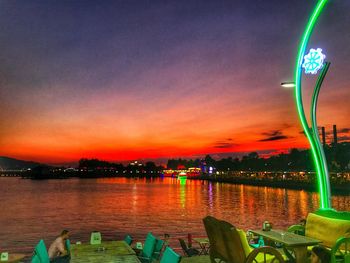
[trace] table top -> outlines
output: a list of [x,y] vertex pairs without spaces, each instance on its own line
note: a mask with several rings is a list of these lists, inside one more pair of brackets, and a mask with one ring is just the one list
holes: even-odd
[[203,243],[201,244],[205,243],[209,243],[209,239],[206,237],[202,237],[204,238],[193,238],[194,241],[198,243]]
[[123,263],[121,262],[130,263],[138,263],[140,262],[136,255],[134,250],[124,241],[111,241],[109,242],[103,242],[100,244],[93,245],[89,244],[78,244],[71,245],[71,263],[84,263],[82,262],[91,263],[103,262],[108,263]]
[[249,231],[257,235],[265,237],[269,239],[283,244],[290,247],[297,246],[306,246],[315,245],[321,243],[322,241],[312,238],[299,235],[281,230],[272,230],[268,231],[256,230],[251,230]]
[[119,256],[108,254],[104,255],[95,255],[87,257],[86,256],[77,258],[71,258],[70,262],[73,263],[102,263],[100,262],[107,263],[141,263],[141,262],[137,257],[136,255],[123,255]]
[[7,263],[17,262],[24,259],[26,255],[25,254],[15,253],[9,253],[9,257],[7,261],[0,261],[1,262],[5,262],[3,263],[9,262]]

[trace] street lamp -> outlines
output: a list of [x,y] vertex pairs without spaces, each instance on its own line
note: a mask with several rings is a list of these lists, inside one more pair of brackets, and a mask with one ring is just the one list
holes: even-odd
[[282,82],[281,85],[282,87],[287,88],[295,88],[296,87],[295,82]]
[[[319,0],[307,24],[300,44],[296,62],[294,80],[295,86],[294,90],[298,114],[305,134],[310,144],[313,158],[316,170],[318,184],[320,196],[320,205],[321,209],[331,209],[331,198],[329,177],[325,155],[319,139],[316,118],[316,109],[318,96],[321,86],[329,67],[330,63],[325,61],[325,56],[320,48],[316,49],[310,49],[310,52],[306,55],[304,55],[311,35],[317,21],[328,0]],[[317,74],[318,71],[321,70],[315,86],[311,104],[311,128],[306,118],[302,98],[302,69],[304,69],[306,74]]]

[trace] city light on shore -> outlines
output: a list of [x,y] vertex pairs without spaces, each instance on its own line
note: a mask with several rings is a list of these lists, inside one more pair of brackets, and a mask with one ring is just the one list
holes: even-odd
[[282,87],[287,88],[295,88],[295,82],[282,82],[281,85]]

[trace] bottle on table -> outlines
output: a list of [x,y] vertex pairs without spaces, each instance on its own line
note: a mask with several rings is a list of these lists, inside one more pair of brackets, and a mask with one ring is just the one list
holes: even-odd
[[258,242],[259,247],[261,247],[265,246],[264,240],[262,236],[260,236]]

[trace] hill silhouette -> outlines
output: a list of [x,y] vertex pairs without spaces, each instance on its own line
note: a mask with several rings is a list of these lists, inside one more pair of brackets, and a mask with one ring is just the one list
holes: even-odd
[[22,170],[35,167],[41,165],[43,165],[37,162],[20,160],[8,157],[0,156],[0,170]]

